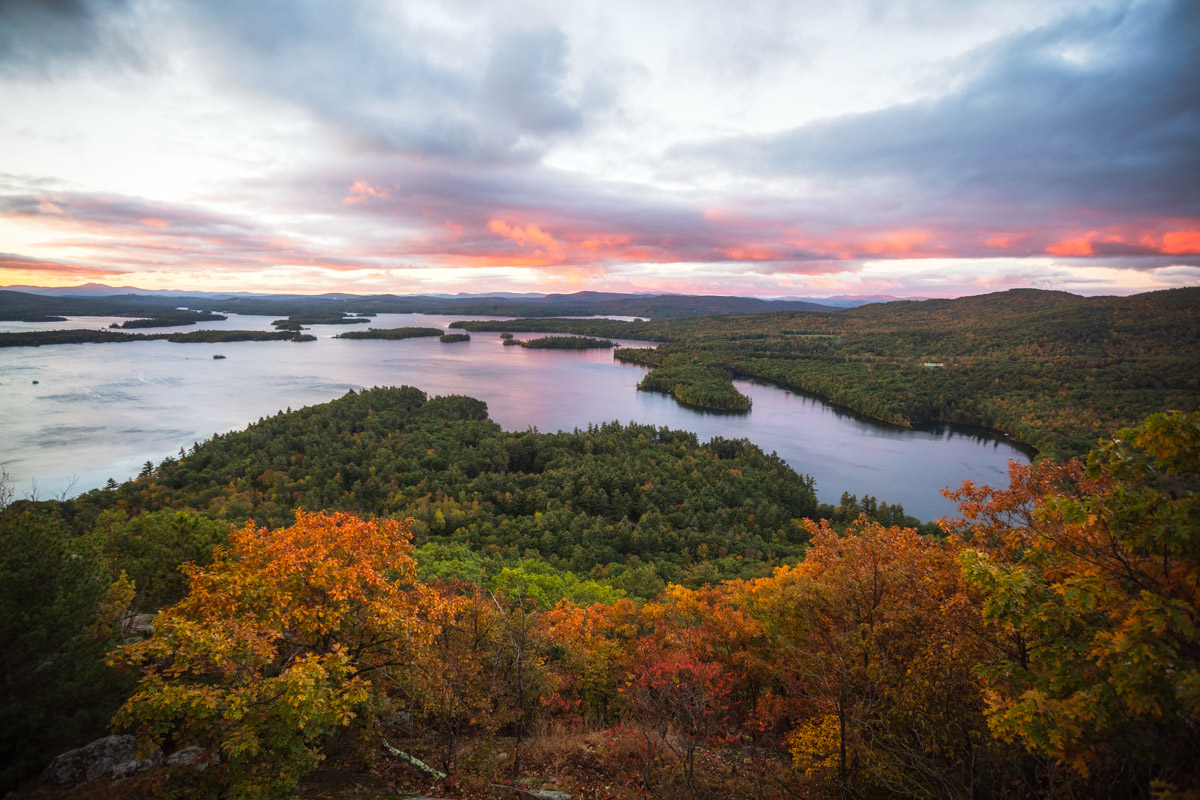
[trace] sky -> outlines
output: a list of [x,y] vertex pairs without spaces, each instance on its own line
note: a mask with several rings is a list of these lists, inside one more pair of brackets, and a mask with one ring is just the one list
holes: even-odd
[[702,0],[309,2],[305,0],[0,0],[0,285],[66,286],[92,282],[160,289],[317,293],[524,292],[619,291],[817,297],[842,295],[955,296],[1024,287],[1113,295],[1200,284],[1200,2],[1185,0]]

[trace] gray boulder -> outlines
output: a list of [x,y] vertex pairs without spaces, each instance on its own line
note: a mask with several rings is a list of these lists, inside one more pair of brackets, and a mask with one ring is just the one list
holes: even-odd
[[127,641],[138,641],[150,638],[154,632],[154,621],[156,614],[140,614],[128,612],[122,620],[122,636]]
[[219,754],[197,746],[189,746],[173,753],[167,758],[166,763],[168,767],[189,767],[197,771],[203,771],[211,765],[220,764]]
[[118,780],[134,776],[162,763],[162,753],[156,750],[148,759],[133,759],[117,764],[112,768],[111,775],[113,779]]
[[128,735],[113,735],[96,740],[83,747],[63,753],[55,758],[43,773],[43,779],[51,785],[64,786],[85,783],[107,775],[111,775],[116,766],[135,760],[137,746],[135,737]]

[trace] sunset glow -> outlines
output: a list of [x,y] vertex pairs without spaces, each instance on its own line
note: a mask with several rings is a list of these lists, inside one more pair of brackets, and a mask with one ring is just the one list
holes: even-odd
[[580,9],[554,3],[439,4],[255,4],[88,0],[77,4],[0,5],[0,286],[98,283],[149,288],[309,292],[560,291],[564,286],[602,290],[805,296],[885,293],[898,296],[947,296],[1029,285],[1097,295],[1200,283],[1200,168],[1196,5],[1185,0],[857,4],[813,8],[673,7],[670,12],[621,1]]

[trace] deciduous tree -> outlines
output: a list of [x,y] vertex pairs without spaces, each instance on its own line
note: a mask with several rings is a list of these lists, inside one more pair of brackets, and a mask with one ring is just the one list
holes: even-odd
[[1079,776],[1093,777],[1092,788],[1118,794],[1147,791],[1152,782],[1200,793],[1200,432],[1200,413],[1152,415],[1138,428],[1123,429],[1092,452],[1085,465],[1013,467],[1009,489],[993,490],[966,485],[954,494],[965,517],[954,527],[970,541],[961,561],[968,580],[984,596],[984,614],[998,633],[996,648],[986,670],[990,728],[998,736],[1067,765]]
[[418,582],[406,524],[390,521],[365,521],[345,514],[297,512],[295,525],[274,530],[246,526],[231,533],[229,548],[217,548],[209,568],[189,568],[190,590],[186,598],[158,615],[152,639],[124,647],[114,660],[142,671],[140,683],[117,717],[117,723],[136,730],[143,747],[202,746],[220,755],[220,766],[209,771],[231,797],[285,797],[304,774],[320,760],[319,747],[331,731],[380,706],[394,681],[390,673],[407,670],[438,629],[444,606],[433,592]]

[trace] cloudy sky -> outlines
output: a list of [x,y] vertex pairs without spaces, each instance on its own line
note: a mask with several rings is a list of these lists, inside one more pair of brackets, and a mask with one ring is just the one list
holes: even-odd
[[305,2],[301,0],[0,0],[0,284],[71,285],[89,281],[153,288],[306,292],[661,291],[778,296],[954,296],[1026,285],[1105,295],[1200,283],[1200,3],[1192,0],[702,0]]

